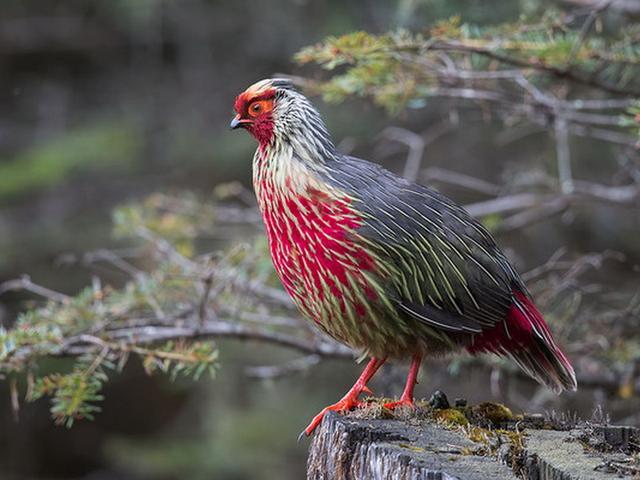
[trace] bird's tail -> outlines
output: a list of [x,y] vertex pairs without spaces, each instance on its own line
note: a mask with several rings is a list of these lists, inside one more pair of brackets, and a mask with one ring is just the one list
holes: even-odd
[[518,291],[515,296],[514,308],[511,314],[517,317],[516,322],[527,322],[531,327],[531,340],[523,348],[510,352],[510,356],[527,374],[556,392],[560,393],[565,390],[576,391],[577,383],[574,370],[568,359],[555,343],[547,326],[540,312],[526,295]]
[[510,357],[531,377],[558,393],[567,390],[575,391],[578,387],[574,370],[568,359],[556,344],[540,312],[526,295],[519,291],[514,291],[514,302],[505,325],[494,331],[490,337],[485,339],[481,338],[470,347],[470,351],[484,350],[493,352]]

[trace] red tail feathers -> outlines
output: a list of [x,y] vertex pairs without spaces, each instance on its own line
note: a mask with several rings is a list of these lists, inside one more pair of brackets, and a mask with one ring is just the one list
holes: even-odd
[[576,390],[577,384],[574,370],[567,358],[555,343],[547,326],[541,314],[529,298],[519,290],[514,290],[514,301],[505,321],[476,337],[473,343],[466,348],[470,353],[485,352],[490,352],[510,357],[530,376],[558,393],[567,390]]

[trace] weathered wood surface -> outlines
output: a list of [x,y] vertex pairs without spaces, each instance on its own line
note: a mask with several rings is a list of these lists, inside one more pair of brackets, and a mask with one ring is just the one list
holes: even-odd
[[618,474],[606,473],[607,467],[604,459],[596,455],[585,455],[584,446],[576,439],[580,434],[579,429],[569,432],[540,430],[529,433],[526,445],[526,451],[528,464],[527,473],[527,479],[535,480],[539,479],[544,480],[584,479],[603,480],[618,478]]
[[631,449],[636,449],[640,436],[636,429],[624,427],[594,427],[586,424],[567,431],[528,428],[523,436],[524,444],[515,449],[507,443],[487,447],[487,443],[470,440],[469,428],[448,428],[432,421],[412,419],[376,419],[328,414],[312,440],[308,462],[307,479],[312,480],[354,480],[361,479],[384,480],[491,480],[524,478],[530,480],[612,480],[618,478],[640,478]]
[[313,440],[308,461],[308,479],[317,480],[377,479],[446,480],[461,478],[466,480],[511,479],[516,478],[508,467],[488,458],[462,454],[465,448],[475,448],[474,443],[463,435],[434,425],[411,425],[399,420],[361,420],[342,417],[331,413],[324,420]]

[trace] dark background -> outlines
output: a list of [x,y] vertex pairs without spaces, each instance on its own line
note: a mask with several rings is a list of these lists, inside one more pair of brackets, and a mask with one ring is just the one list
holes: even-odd
[[[64,260],[91,249],[127,245],[112,239],[110,213],[115,205],[158,191],[189,189],[207,194],[219,183],[236,180],[250,186],[253,140],[246,134],[228,130],[233,98],[250,84],[277,72],[300,73],[290,59],[297,50],[322,38],[361,29],[378,33],[399,27],[418,29],[436,20],[460,13],[462,20],[483,25],[503,22],[555,3],[531,0],[509,1],[418,0],[334,1],[289,0],[247,1],[79,0],[71,1],[4,0],[0,6],[0,282],[27,272],[39,283],[71,294],[90,282],[92,270]],[[246,379],[243,370],[246,365],[275,362],[283,352],[249,343],[222,343],[222,368],[214,381],[172,383],[162,377],[149,377],[133,362],[107,386],[103,411],[94,422],[78,422],[70,431],[51,424],[46,400],[23,406],[18,422],[12,417],[7,386],[0,383],[0,478],[165,479],[196,479],[303,478],[307,442],[296,443],[297,434],[320,407],[336,399],[355,377],[358,367],[344,361],[324,361],[307,374],[269,383]],[[631,266],[640,262],[638,211],[591,206],[499,238],[522,271],[535,267],[564,245],[579,253],[615,249],[627,253],[627,266],[610,266],[597,272],[597,281],[626,288],[639,282]],[[441,137],[427,150],[423,165],[446,167],[498,183],[514,172],[552,168],[554,147],[547,135],[539,134],[516,143],[502,141],[503,126],[483,120],[479,112],[463,111],[459,128]],[[379,135],[386,125],[400,125],[420,133],[449,114],[446,103],[393,118],[364,101],[329,106],[316,99],[338,144],[400,172],[405,152],[384,153]],[[603,404],[614,420],[638,424],[637,400],[618,400],[590,387],[558,399],[541,393],[528,381],[512,379],[509,402],[517,408],[571,410],[588,417],[597,404]],[[446,363],[435,362],[426,367],[417,395],[428,397],[435,388],[443,388],[451,398],[464,396],[473,401],[491,400],[488,369],[479,366],[455,377],[449,374]],[[607,145],[586,140],[571,145],[584,179],[600,179],[608,170],[612,152]],[[28,295],[8,294],[0,298],[0,323],[9,326],[16,312],[28,305]],[[373,387],[389,395],[400,389],[404,370],[389,368]],[[466,191],[442,189],[461,203],[478,200]],[[115,285],[125,279],[106,276]]]

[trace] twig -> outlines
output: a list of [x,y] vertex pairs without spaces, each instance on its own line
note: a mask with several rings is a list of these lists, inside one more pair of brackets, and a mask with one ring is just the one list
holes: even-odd
[[409,149],[404,169],[403,176],[411,181],[415,181],[417,178],[424,151],[426,143],[424,139],[419,135],[409,130],[398,127],[388,127],[381,134],[387,138],[405,144]]
[[573,45],[569,55],[567,63],[569,68],[574,64],[575,58],[586,38],[588,33],[592,26],[598,15],[605,10],[612,4],[613,0],[601,0],[598,4],[594,6],[585,20],[581,28],[577,38]]
[[[93,351],[97,348],[101,349],[113,342],[122,346],[142,346],[163,343],[170,340],[185,339],[217,339],[222,338],[259,341],[279,345],[306,353],[338,358],[353,358],[354,351],[334,341],[302,338],[294,335],[273,331],[266,328],[252,327],[240,324],[231,319],[219,319],[215,321],[206,321],[201,325],[198,316],[192,316],[180,325],[169,326],[158,325],[156,319],[140,322],[134,327],[114,328],[100,332],[100,336],[84,334],[69,337],[65,339],[52,351],[52,355],[61,357],[82,355]],[[12,352],[10,358],[25,359],[40,353],[31,346],[24,346]]]
[[320,362],[322,357],[317,354],[313,354],[294,359],[280,365],[265,366],[249,367],[245,369],[246,375],[253,378],[266,379],[274,379],[308,370]]
[[146,273],[125,260],[122,256],[111,250],[105,249],[101,249],[84,254],[82,258],[82,264],[92,264],[100,261],[104,261],[110,264],[134,278],[147,275]]
[[564,211],[568,208],[570,203],[568,197],[560,196],[539,205],[534,208],[528,209],[513,215],[502,220],[495,230],[502,232],[516,230],[543,220],[556,215]]
[[620,87],[599,80],[595,77],[585,76],[573,69],[562,68],[547,64],[534,60],[525,60],[496,52],[501,46],[499,42],[489,43],[481,46],[468,43],[461,41],[448,41],[440,40],[429,44],[428,49],[436,51],[447,51],[469,53],[475,53],[496,60],[505,64],[514,66],[525,69],[531,69],[545,72],[555,77],[572,81],[579,84],[596,88],[610,93],[623,95],[636,96],[640,96],[640,89]]
[[565,101],[565,105],[576,110],[597,110],[620,109],[625,109],[634,105],[637,101],[635,99],[628,98],[624,99],[578,99],[567,101]]
[[468,175],[437,167],[430,167],[424,170],[424,179],[430,182],[435,181],[461,187],[473,191],[488,195],[499,195],[502,190],[500,186],[484,180]]
[[496,214],[500,214],[530,210],[540,210],[536,213],[519,218],[513,217],[507,222],[511,225],[509,229],[518,228],[523,225],[529,223],[535,218],[542,218],[546,216],[553,215],[567,208],[571,204],[588,201],[596,201],[624,205],[634,206],[640,202],[640,183],[622,186],[609,186],[577,180],[572,183],[572,193],[566,193],[560,192],[538,193],[526,193],[506,195],[480,202],[465,205],[465,209],[474,217],[481,217]]
[[494,214],[510,212],[538,206],[550,197],[549,195],[530,193],[516,194],[508,195],[476,203],[464,205],[469,214],[475,217],[480,217]]
[[59,292],[50,289],[37,284],[33,283],[28,275],[22,275],[19,279],[9,280],[0,284],[0,296],[10,291],[28,291],[58,303],[68,303],[71,299],[71,297]]
[[567,252],[567,247],[561,247],[553,253],[549,259],[543,264],[533,269],[521,274],[522,279],[526,282],[530,281],[544,274],[557,268],[560,264],[560,260]]
[[199,303],[198,312],[199,322],[202,326],[207,318],[207,306],[211,292],[213,282],[214,272],[212,268],[203,280],[204,290]]
[[[610,7],[630,15],[640,15],[640,3],[636,0],[613,0]],[[599,0],[563,0],[564,2],[589,8],[594,8],[599,2]]]
[[622,145],[636,149],[640,149],[640,142],[637,138],[627,134],[611,130],[575,124],[571,124],[568,128],[571,133],[576,135],[598,139],[610,143]]
[[622,204],[635,204],[640,203],[640,183],[621,186],[611,186],[603,185],[591,182],[576,180],[574,183],[574,192],[607,202]]
[[561,190],[564,195],[573,193],[573,177],[572,173],[569,140],[567,122],[565,117],[561,115],[556,115],[554,123],[554,127],[556,146],[556,158],[558,169],[558,176]]

